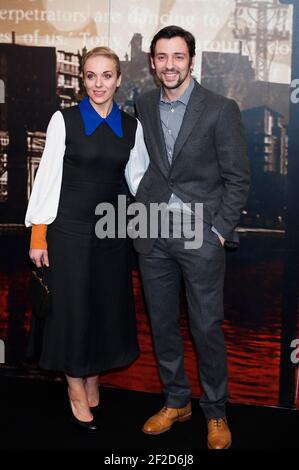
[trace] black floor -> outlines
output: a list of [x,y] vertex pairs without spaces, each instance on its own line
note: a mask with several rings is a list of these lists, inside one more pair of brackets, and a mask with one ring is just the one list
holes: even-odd
[[[87,434],[72,427],[66,397],[66,388],[64,383],[55,381],[6,377],[0,376],[0,449],[106,449],[110,450],[139,449],[155,451],[160,449],[187,450],[206,449],[206,432],[205,421],[197,402],[193,399],[193,414],[191,422],[175,424],[171,430],[158,436],[149,436],[142,433],[141,428],[144,421],[162,406],[163,401],[160,395],[107,388],[101,388],[101,408],[98,418],[102,430],[95,434]],[[233,436],[232,449],[299,449],[298,429],[299,419],[298,411],[287,410],[265,407],[232,405],[228,406],[228,418]]]

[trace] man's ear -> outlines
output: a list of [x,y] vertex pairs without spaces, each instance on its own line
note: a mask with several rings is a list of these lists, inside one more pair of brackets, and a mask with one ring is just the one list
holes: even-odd
[[150,59],[151,63],[151,67],[154,71],[155,69],[155,67],[153,58],[152,57]]
[[195,63],[195,56],[193,56],[191,60],[191,68],[190,66],[191,69],[191,73],[194,69]]

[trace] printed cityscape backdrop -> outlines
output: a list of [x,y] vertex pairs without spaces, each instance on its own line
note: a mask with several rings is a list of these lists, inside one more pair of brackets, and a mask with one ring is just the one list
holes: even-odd
[[[3,86],[3,100],[0,95],[0,225],[1,248],[0,293],[0,337],[5,343],[5,361],[2,372],[45,376],[43,372],[25,360],[26,344],[30,328],[30,310],[28,305],[27,290],[31,266],[28,258],[29,234],[23,224],[28,199],[44,146],[46,127],[54,110],[76,104],[84,95],[81,79],[81,59],[86,50],[99,45],[109,45],[120,55],[123,78],[116,102],[127,112],[134,114],[134,101],[142,93],[156,86],[150,70],[148,50],[151,38],[156,31],[167,24],[178,24],[192,31],[197,41],[197,58],[194,76],[205,87],[236,100],[240,107],[246,131],[252,179],[251,192],[239,225],[242,246],[236,253],[228,253],[225,305],[226,318],[224,328],[228,346],[231,400],[235,401],[272,405],[298,406],[297,380],[296,369],[284,352],[290,348],[289,339],[298,337],[298,307],[285,313],[286,273],[288,269],[287,244],[289,131],[292,40],[299,26],[292,23],[293,7],[277,1],[211,0],[114,0],[80,1],[2,0],[0,10],[0,79]],[[142,353],[138,361],[127,370],[109,373],[103,377],[103,383],[140,390],[161,391],[139,277],[135,269],[134,284],[139,336]],[[200,394],[194,349],[188,328],[185,303],[182,307],[182,327],[186,348],[186,365],[195,395]]]

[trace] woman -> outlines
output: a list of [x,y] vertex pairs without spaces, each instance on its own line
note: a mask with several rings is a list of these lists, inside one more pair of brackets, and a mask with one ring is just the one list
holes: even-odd
[[47,266],[48,280],[51,293],[52,307],[51,313],[45,321],[40,366],[46,369],[63,371],[66,377],[71,408],[76,424],[87,430],[98,430],[91,410],[99,405],[98,375],[102,371],[127,365],[136,359],[138,354],[131,277],[128,259],[127,238],[97,238],[95,231],[96,218],[95,207],[102,202],[108,202],[116,208],[118,195],[125,194],[125,176],[132,194],[136,192],[140,180],[148,164],[148,156],[144,142],[141,124],[136,119],[121,111],[113,100],[114,95],[121,82],[120,62],[116,54],[107,47],[97,47],[86,54],[83,59],[83,76],[87,97],[78,105],[54,113],[48,126],[45,147],[35,180],[25,219],[26,226],[32,226],[29,257],[39,267],[43,264]]

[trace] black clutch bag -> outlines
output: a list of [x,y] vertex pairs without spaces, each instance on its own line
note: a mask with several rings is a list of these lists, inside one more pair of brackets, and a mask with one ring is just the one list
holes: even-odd
[[33,315],[39,319],[44,319],[49,314],[51,306],[51,300],[50,291],[47,283],[46,274],[46,269],[43,265],[42,267],[32,271],[30,283],[29,288],[29,299]]

